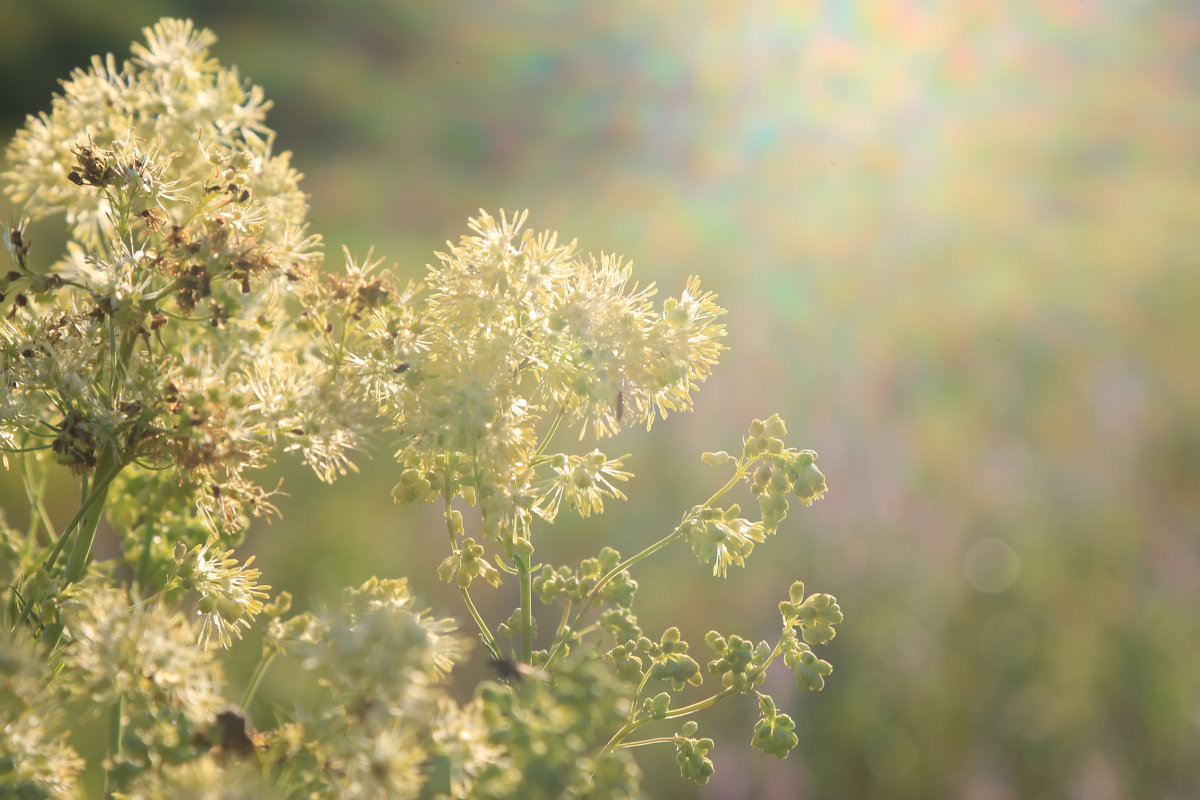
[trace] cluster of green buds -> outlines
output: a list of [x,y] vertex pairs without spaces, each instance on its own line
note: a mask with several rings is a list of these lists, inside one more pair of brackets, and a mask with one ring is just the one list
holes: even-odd
[[783,447],[782,437],[786,432],[785,424],[776,414],[765,421],[754,421],[743,452],[744,457],[756,457],[761,459],[750,480],[751,491],[758,499],[764,530],[772,533],[786,515],[788,508],[788,495],[793,495],[806,507],[822,497],[827,490],[824,476],[815,465],[817,454],[811,450],[794,451]]
[[[712,775],[711,740],[695,737],[696,724],[690,721],[673,737],[632,738],[645,726],[690,716],[732,695],[753,693],[758,697],[761,715],[750,742],[756,748],[783,758],[798,744],[793,719],[779,712],[773,700],[762,691],[767,669],[780,656],[795,676],[796,687],[804,691],[820,690],[833,668],[812,650],[832,640],[843,617],[835,599],[827,594],[805,595],[804,585],[796,581],[780,609],[782,626],[775,644],[709,631],[704,641],[713,655],[703,670],[692,656],[679,628],[670,626],[657,641],[645,635],[631,608],[636,584],[631,575],[632,567],[679,539],[688,543],[703,563],[715,563],[714,574],[723,575],[728,564],[743,565],[755,544],[761,544],[787,511],[787,495],[794,495],[806,506],[827,490],[812,451],[795,451],[784,446],[785,425],[778,417],[753,422],[739,458],[725,453],[706,453],[704,459],[714,465],[732,464],[733,476],[706,501],[690,510],[673,532],[628,559],[606,546],[598,558],[582,560],[578,568],[544,565],[532,585],[544,603],[561,605],[562,617],[550,649],[531,652],[529,662],[543,666],[551,673],[575,660],[568,654],[581,649],[587,635],[601,635],[605,656],[614,674],[634,690],[627,717],[600,753],[660,743],[674,743],[682,776],[703,784]],[[725,494],[744,483],[758,498],[784,503],[772,522],[743,520],[736,505],[723,508],[717,504]],[[685,701],[683,694],[703,685],[704,671],[719,678],[720,688],[702,700]],[[512,619],[502,629],[520,631],[518,620]],[[651,686],[663,687],[655,693],[648,691]]]
[[822,497],[827,490],[824,477],[815,464],[817,454],[810,450],[794,450],[786,447],[783,440],[787,427],[777,414],[765,420],[754,420],[738,458],[725,451],[705,452],[701,458],[711,466],[734,465],[736,473],[717,495],[724,494],[736,481],[744,479],[758,500],[761,520],[754,522],[740,516],[741,508],[736,504],[723,508],[715,506],[712,500],[691,510],[681,526],[681,533],[701,563],[712,563],[714,575],[724,576],[730,565],[743,566],[756,544],[763,543],[767,534],[773,534],[788,512],[788,495],[794,496],[806,507]]

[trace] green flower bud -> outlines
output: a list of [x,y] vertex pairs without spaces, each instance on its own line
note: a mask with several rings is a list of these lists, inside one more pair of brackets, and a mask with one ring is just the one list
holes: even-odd
[[832,673],[833,669],[831,664],[817,657],[807,645],[797,642],[795,647],[785,654],[785,663],[793,672],[797,688],[802,691],[820,691],[824,686],[824,678]]
[[438,568],[437,573],[439,580],[448,583],[453,579],[458,568],[459,558],[458,554],[451,554],[441,561]]
[[812,502],[823,497],[827,490],[825,477],[815,465],[816,453],[810,450],[802,451],[795,462],[799,473],[794,485],[795,494],[803,505],[810,506]]
[[714,748],[714,742],[711,738],[695,739],[689,737],[695,732],[698,726],[693,722],[688,722],[682,729],[680,734],[674,738],[677,750],[677,761],[680,765],[681,771],[681,777],[701,785],[706,784],[714,772],[713,762],[705,756]]
[[606,545],[601,551],[599,555],[599,564],[602,571],[607,572],[617,566],[621,560],[621,554],[615,549]]
[[643,665],[640,659],[632,654],[632,648],[626,644],[611,649],[608,654],[613,660],[618,675],[624,680],[631,683],[639,681],[643,673]]
[[606,611],[601,615],[600,622],[601,627],[612,634],[615,640],[629,644],[630,648],[636,646],[636,642],[641,633],[641,629],[635,616],[626,608],[614,608]]
[[660,719],[666,716],[669,711],[671,697],[669,693],[665,692],[660,692],[652,698],[645,701],[643,710],[646,711],[651,718]]
[[703,681],[698,663],[690,657],[683,654],[673,653],[656,662],[651,669],[650,675],[651,679],[669,681],[674,691],[682,691],[685,684],[700,685]]
[[761,717],[755,726],[751,744],[755,748],[779,758],[786,758],[790,752],[798,743],[794,722],[787,714],[778,714],[773,700],[765,695],[760,698]]
[[529,558],[534,551],[534,547],[528,538],[519,537],[515,539],[512,548],[512,552],[516,555],[525,558]]
[[704,452],[701,457],[703,461],[711,466],[720,466],[734,459],[727,451],[717,451],[715,452]]

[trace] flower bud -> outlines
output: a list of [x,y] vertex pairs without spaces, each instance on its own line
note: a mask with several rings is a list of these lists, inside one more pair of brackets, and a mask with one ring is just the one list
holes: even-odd
[[703,461],[711,466],[720,466],[730,461],[734,458],[726,451],[717,451],[715,452],[704,452],[701,457]]
[[801,451],[800,457],[796,463],[799,470],[799,475],[794,486],[794,490],[801,503],[806,506],[810,506],[814,500],[822,498],[827,490],[825,477],[815,465],[816,453],[810,450]]

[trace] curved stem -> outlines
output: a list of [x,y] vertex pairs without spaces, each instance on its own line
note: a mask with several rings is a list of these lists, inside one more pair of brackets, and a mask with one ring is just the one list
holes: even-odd
[[[0,447],[0,453],[11,453],[15,454],[40,451],[52,449],[52,444],[36,445],[25,447]],[[42,421],[38,421],[34,424],[46,424]]]
[[471,616],[479,628],[484,645],[495,660],[503,660],[499,647],[492,633],[473,602],[467,589],[461,587],[460,592]]
[[604,746],[600,749],[592,760],[594,763],[598,762],[601,758],[617,746],[630,733],[648,722],[650,720],[644,720],[637,722],[631,720],[623,724]]
[[558,638],[547,661],[546,667],[549,668],[561,654],[567,640],[575,630],[584,615],[591,607],[606,584],[618,575],[666,546],[681,536],[685,524],[703,510],[710,507],[741,480],[747,474],[755,459],[745,464],[739,464],[733,476],[701,505],[691,510],[671,533],[616,566],[602,577],[588,594],[572,622]]
[[52,568],[57,558],[67,541],[71,539],[72,535],[80,524],[85,514],[98,502],[102,505],[101,490],[106,494],[108,484],[114,478],[116,473],[114,473],[106,479],[99,481],[92,488],[91,492],[85,492],[80,506],[56,542],[55,546],[44,561],[43,568],[48,571]]
[[[705,699],[692,704],[669,711],[662,719],[671,719],[689,715],[708,708],[726,697],[739,692],[735,687],[728,687],[720,692]],[[784,637],[782,634],[780,639],[759,668],[759,672],[764,672],[777,657],[783,644]],[[784,636],[788,630],[785,628]]]
[[[73,542],[64,573],[64,588],[80,579],[84,573],[98,524],[103,512],[109,486],[124,466],[114,455],[111,449],[106,447],[102,450],[95,473],[95,480],[86,489],[80,507],[45,560],[43,568],[49,571],[69,538]],[[61,636],[63,628],[61,622],[48,626],[43,633],[43,639],[53,649]],[[18,623],[24,623],[33,605],[28,603]]]
[[592,761],[597,761],[616,747],[621,746],[624,738],[635,730],[657,721],[673,719],[689,715],[708,708],[728,696],[737,693],[736,689],[729,687],[701,701],[670,711],[662,717],[646,718],[626,722],[597,753]]
[[111,448],[105,447],[101,452],[95,472],[96,478],[85,505],[85,510],[76,529],[64,575],[65,583],[69,585],[79,580],[85,571],[87,558],[90,553],[98,523],[103,513],[109,485],[123,467]]
[[[735,688],[729,687],[705,699],[677,709],[672,709],[664,716],[658,719],[673,719],[693,714],[706,709],[714,705],[721,700],[738,692]],[[648,719],[641,721],[643,724],[654,721]]]
[[569,626],[562,632],[552,650],[546,664],[547,669],[553,664],[563,651],[567,640],[571,637],[583,617],[598,597],[600,589],[622,571],[648,557],[670,543],[681,534],[683,522],[669,534],[629,559],[619,564],[602,577],[588,594]]
[[626,742],[620,745],[623,748],[628,749],[656,744],[675,744],[675,736],[665,736],[663,737],[657,737],[649,739],[638,740],[630,742]]
[[564,418],[565,418],[565,409],[560,409],[547,432],[531,458],[531,462],[535,461],[543,454]]
[[243,711],[247,710],[259,686],[264,675],[279,651],[273,647],[269,653],[265,650],[254,670],[241,700],[240,707]]
[[54,541],[56,537],[55,532],[44,503],[44,499],[46,483],[46,474],[44,469],[38,479],[32,473],[33,458],[22,458],[22,482],[31,509],[29,530],[26,537],[24,557],[28,558],[32,551],[37,531],[37,524],[41,525],[48,541]]
[[[709,708],[729,696],[740,692],[735,687],[728,687],[707,698],[685,706],[669,710],[664,716],[637,720],[631,719],[620,728],[596,756],[597,759],[616,746],[627,746],[621,744],[623,738],[639,728],[654,721],[674,719],[690,715]],[[759,667],[759,671],[765,671],[778,655],[787,632],[786,628],[770,654]],[[646,682],[644,678],[638,690],[639,695]],[[632,713],[636,715],[636,705]]]
[[648,681],[653,667],[646,670],[635,692],[630,708],[629,721],[632,722],[637,713],[637,704]]
[[[501,657],[498,645],[490,629],[475,605],[466,587],[460,587],[460,592],[470,614],[480,631],[481,638],[485,646],[489,651],[493,659],[501,661]],[[450,496],[445,496],[445,509],[444,516],[452,555],[459,553],[460,548],[450,523],[452,509]],[[447,470],[446,482],[449,486],[449,474]]]
[[568,598],[564,605],[561,619],[555,633],[555,639],[556,641],[566,628],[570,619],[570,612],[572,608],[572,601]]

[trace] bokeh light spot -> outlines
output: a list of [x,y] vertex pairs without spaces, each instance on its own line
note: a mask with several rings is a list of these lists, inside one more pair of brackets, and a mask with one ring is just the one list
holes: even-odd
[[983,539],[973,544],[968,550],[964,559],[964,571],[967,579],[976,590],[986,593],[999,593],[1007,590],[1017,581],[1020,565],[1018,556],[1008,544],[998,539]]

